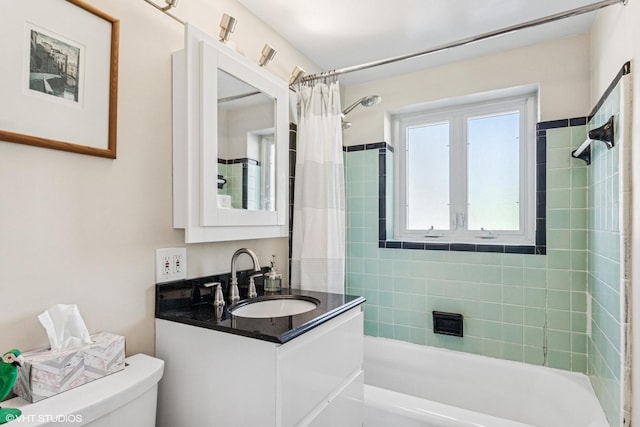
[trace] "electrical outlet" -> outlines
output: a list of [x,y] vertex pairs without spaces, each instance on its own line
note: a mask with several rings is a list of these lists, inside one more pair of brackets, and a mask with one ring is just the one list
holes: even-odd
[[186,248],[165,248],[156,250],[156,282],[160,283],[187,278],[186,277],[187,266],[186,259]]
[[167,255],[163,255],[161,260],[162,274],[164,276],[170,275],[172,271],[172,262],[171,257]]
[[184,269],[184,257],[182,253],[175,253],[173,256],[173,273],[178,274],[182,273]]

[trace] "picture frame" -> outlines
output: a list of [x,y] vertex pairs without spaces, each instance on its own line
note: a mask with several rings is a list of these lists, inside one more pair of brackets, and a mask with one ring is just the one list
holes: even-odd
[[0,140],[10,142],[108,158],[116,159],[119,32],[119,21],[82,0],[22,0],[5,9],[0,20],[0,50],[2,57],[0,68]]

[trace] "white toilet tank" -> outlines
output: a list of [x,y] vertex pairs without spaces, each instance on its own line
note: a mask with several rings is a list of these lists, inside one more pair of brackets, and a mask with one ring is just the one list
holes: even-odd
[[124,370],[57,395],[32,404],[18,397],[2,402],[2,406],[20,408],[23,412],[20,419],[7,425],[15,425],[20,427],[69,426],[108,427],[155,427],[157,396],[157,385],[163,374],[164,364],[162,360],[143,354],[138,354],[125,359],[127,365]]

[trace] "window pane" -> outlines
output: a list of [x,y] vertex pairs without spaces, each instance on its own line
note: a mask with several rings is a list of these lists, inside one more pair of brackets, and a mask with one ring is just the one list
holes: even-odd
[[519,197],[520,183],[519,126],[519,112],[472,118],[468,120],[468,229],[473,230],[520,230]]
[[438,229],[449,229],[449,122],[407,128],[406,159],[407,170],[406,181],[407,208],[406,229],[413,230]]

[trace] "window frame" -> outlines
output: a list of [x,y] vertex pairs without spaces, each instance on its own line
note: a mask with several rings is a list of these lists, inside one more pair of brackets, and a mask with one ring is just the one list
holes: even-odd
[[[466,96],[451,102],[445,107],[435,104],[406,113],[391,115],[393,137],[396,143],[394,191],[397,196],[394,206],[395,221],[394,226],[394,234],[395,240],[437,243],[464,243],[496,245],[535,245],[536,209],[536,139],[537,93],[529,92],[515,96],[488,97],[482,101],[470,102]],[[516,111],[520,112],[520,146],[519,153],[520,191],[520,221],[521,227],[520,231],[490,230],[492,237],[485,232],[467,229],[468,201],[467,177],[468,171],[467,126],[469,118],[488,117]],[[450,148],[449,169],[450,192],[449,199],[449,230],[435,230],[427,234],[427,230],[406,230],[406,182],[407,168],[406,157],[407,143],[406,139],[407,129],[421,125],[441,123],[449,121],[449,144]],[[461,206],[464,214],[464,231],[455,228]]]

